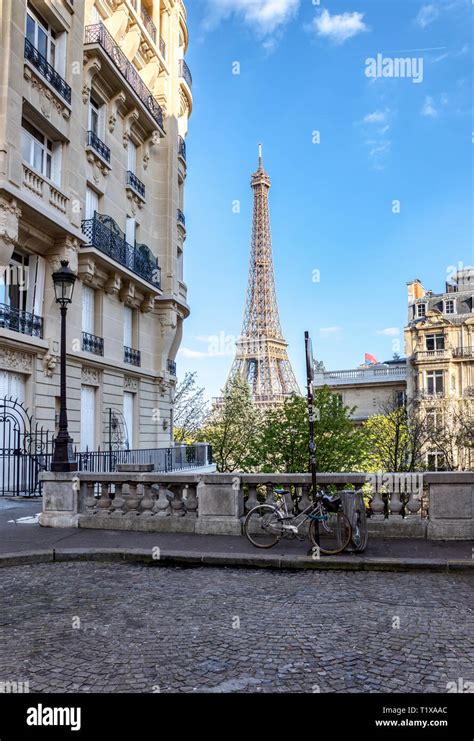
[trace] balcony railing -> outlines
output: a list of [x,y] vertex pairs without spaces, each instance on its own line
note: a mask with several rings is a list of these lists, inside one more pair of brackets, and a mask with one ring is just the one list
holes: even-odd
[[16,309],[4,304],[0,304],[0,328],[17,332],[34,337],[43,338],[43,318],[34,314],[22,310]]
[[39,71],[42,76],[61,96],[69,105],[71,102],[71,88],[47,60],[34,46],[28,39],[25,39],[25,58]]
[[110,164],[110,157],[111,159],[110,148],[92,131],[87,131],[87,145],[89,146],[103,158],[106,162]]
[[96,213],[94,217],[82,222],[82,230],[89,242],[83,247],[93,247],[124,267],[131,271],[154,286],[155,289],[160,289],[161,271],[157,259],[146,245],[140,244],[131,245],[126,240],[125,236],[116,223],[111,217]]
[[157,39],[157,29],[152,19],[146,10],[142,6],[141,10],[141,14],[142,20],[147,31],[155,43]]
[[159,44],[159,48],[163,58],[166,58],[166,44],[163,38],[160,35]]
[[186,160],[186,143],[183,137],[179,136],[178,141],[178,154],[185,162]]
[[130,347],[124,346],[124,362],[139,367],[141,364],[141,352]]
[[177,369],[176,362],[169,359],[168,359],[167,363],[167,367],[170,374],[176,376]]
[[416,354],[416,360],[444,359],[449,356],[449,351],[445,349],[437,349],[433,350],[419,351]]
[[463,348],[459,347],[454,349],[453,353],[453,357],[458,358],[473,358],[474,356],[474,347],[472,348]]
[[184,79],[190,89],[192,89],[192,76],[189,68],[187,64],[183,58],[179,62],[179,76]]
[[86,332],[82,332],[82,349],[84,352],[88,352],[92,353],[96,355],[103,356],[104,352],[104,342],[103,338],[90,334]]
[[148,87],[144,83],[138,72],[126,56],[120,47],[102,23],[97,24],[86,27],[85,32],[85,44],[97,44],[102,48],[118,70],[147,109],[161,129],[164,130],[163,119],[163,113],[161,107],[155,99]]
[[145,197],[145,186],[139,178],[131,171],[127,171],[127,185],[134,189],[144,200]]
[[178,208],[177,211],[177,221],[185,227],[186,223],[185,216],[182,210]]

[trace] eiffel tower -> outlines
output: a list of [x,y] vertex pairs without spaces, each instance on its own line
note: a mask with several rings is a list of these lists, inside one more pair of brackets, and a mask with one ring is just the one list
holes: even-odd
[[300,393],[287,353],[288,344],[283,337],[280,322],[276,295],[272,251],[268,198],[271,185],[269,176],[264,170],[262,162],[262,146],[259,144],[259,165],[251,180],[254,201],[251,251],[246,305],[241,335],[236,344],[236,353],[230,373],[229,378],[239,375],[246,379],[251,389],[255,404],[259,407],[268,407],[282,402],[293,393]]

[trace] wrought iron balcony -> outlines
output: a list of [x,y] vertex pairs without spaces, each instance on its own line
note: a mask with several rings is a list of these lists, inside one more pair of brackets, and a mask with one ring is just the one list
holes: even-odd
[[185,216],[182,210],[178,208],[177,211],[177,221],[185,227],[186,223]]
[[141,197],[141,198],[145,199],[145,186],[139,178],[131,171],[127,171],[127,185],[134,189]]
[[87,131],[87,145],[91,147],[96,152],[108,163],[110,164],[110,160],[111,156],[109,147],[92,131]]
[[22,310],[16,309],[4,304],[0,304],[0,328],[17,332],[34,337],[43,338],[43,318],[34,314]]
[[71,104],[71,88],[54,68],[47,60],[34,46],[28,39],[25,39],[25,58],[39,71],[42,76],[61,96],[68,104]]
[[190,89],[192,89],[192,76],[189,68],[187,64],[183,58],[179,62],[179,76],[184,79]]
[[177,369],[176,362],[169,359],[168,359],[167,363],[167,367],[170,374],[176,376]]
[[166,58],[166,44],[163,38],[160,35],[159,44],[159,48],[163,58]]
[[139,367],[141,364],[141,352],[138,350],[124,346],[124,362]]
[[85,352],[89,352],[100,356],[104,356],[104,342],[103,338],[90,334],[86,332],[82,332],[82,350]]
[[97,44],[104,50],[106,54],[137,96],[141,101],[159,126],[161,130],[164,130],[163,119],[163,112],[159,104],[143,81],[136,69],[126,56],[120,47],[102,23],[97,24],[86,27],[85,32],[85,44]]
[[186,143],[183,137],[179,136],[178,141],[178,154],[185,162],[186,160]]
[[146,10],[142,6],[141,10],[141,14],[142,20],[147,31],[155,43],[157,39],[157,29],[152,19]]
[[125,235],[111,217],[96,213],[93,218],[82,222],[82,230],[89,242],[82,247],[93,247],[154,286],[155,289],[160,289],[161,277],[161,271],[157,259],[146,245],[140,244],[131,245],[126,240]]

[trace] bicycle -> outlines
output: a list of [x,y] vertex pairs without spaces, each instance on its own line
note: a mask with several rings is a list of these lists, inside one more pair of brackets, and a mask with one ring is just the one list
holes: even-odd
[[300,534],[300,530],[305,522],[309,520],[309,537],[314,549],[326,555],[335,555],[342,552],[349,544],[352,538],[352,528],[349,520],[342,510],[342,501],[340,496],[332,496],[322,491],[318,492],[313,502],[304,510],[296,515],[292,515],[293,503],[290,491],[275,489],[274,493],[277,499],[277,504],[260,504],[251,509],[244,520],[244,532],[249,541],[257,548],[271,548],[283,538],[297,538],[304,541],[306,534]]

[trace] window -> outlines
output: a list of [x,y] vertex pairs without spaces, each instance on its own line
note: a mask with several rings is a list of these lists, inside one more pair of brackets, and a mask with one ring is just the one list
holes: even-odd
[[133,348],[133,309],[130,307],[124,306],[124,313],[123,336],[123,342],[124,346],[129,348]]
[[91,11],[91,21],[92,25],[95,25],[101,22],[102,20],[101,16],[98,9],[94,4]]
[[126,227],[126,239],[127,243],[133,246],[135,245],[136,237],[136,222],[134,218],[127,216]]
[[93,335],[95,334],[95,291],[90,287],[82,284],[82,328],[83,332]]
[[447,314],[454,314],[455,312],[455,301],[452,299],[448,299],[450,300],[445,300],[444,305],[444,313]]
[[91,188],[87,187],[86,191],[85,214],[85,220],[93,219],[95,214],[95,213],[99,211],[99,197],[97,193]]
[[399,408],[406,406],[406,392],[404,391],[399,391],[395,393],[395,399],[396,407]]
[[91,96],[89,104],[89,112],[88,129],[100,138],[102,133],[100,124],[101,122],[101,107],[99,103]]
[[44,176],[57,184],[60,184],[60,170],[61,144],[53,141],[37,128],[30,123],[27,119],[22,118],[22,156],[24,161]]
[[431,335],[426,335],[426,351],[444,350],[445,346],[444,342],[445,342],[443,334],[435,334]]
[[446,464],[445,455],[441,452],[436,451],[427,453],[427,467],[429,471],[441,471],[446,470]]
[[432,433],[436,433],[441,431],[443,427],[444,421],[443,411],[435,408],[429,408],[426,412],[426,422],[428,431]]
[[96,426],[96,388],[92,386],[81,385],[81,414],[80,418],[81,432],[81,451],[91,451],[95,449]]
[[128,170],[134,174],[136,174],[137,156],[137,147],[133,141],[129,139],[128,146]]
[[55,31],[50,27],[45,19],[28,3],[26,22],[26,38],[49,63],[52,67],[56,69],[57,57],[57,36]]
[[443,379],[444,375],[443,371],[431,371],[426,373],[427,386],[427,390],[428,394],[433,395],[443,394],[444,386]]
[[177,253],[177,277],[179,281],[183,282],[184,277],[183,266],[183,252],[178,246]]
[[0,304],[6,305],[15,310],[23,311],[27,308],[26,303],[28,283],[29,257],[30,256],[14,252],[8,266],[8,269],[2,273],[2,278],[0,282]]
[[133,449],[134,425],[134,394],[130,392],[124,392],[123,399],[123,412],[126,425],[126,433],[127,437],[125,445],[127,449]]
[[422,303],[416,305],[416,315],[418,318],[425,317],[426,315],[426,304]]

